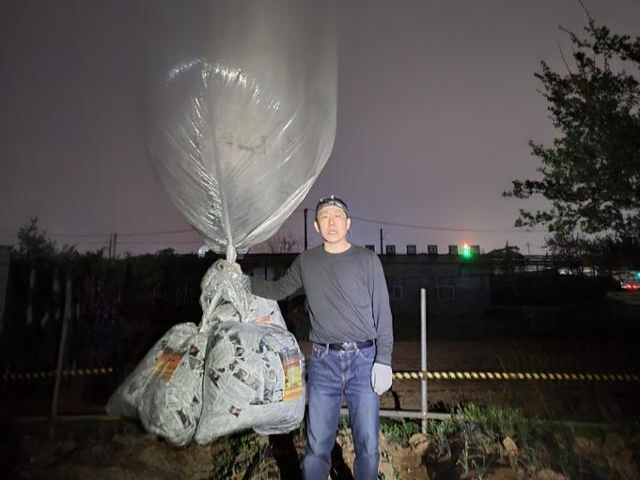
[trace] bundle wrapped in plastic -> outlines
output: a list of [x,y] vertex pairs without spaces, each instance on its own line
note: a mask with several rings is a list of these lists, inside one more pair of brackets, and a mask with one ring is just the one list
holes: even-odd
[[198,331],[198,327],[192,323],[184,323],[173,326],[150,350],[136,368],[110,398],[106,408],[109,414],[135,418],[139,418],[146,429],[166,439],[174,445],[184,445],[190,443],[193,438],[202,409],[202,387],[205,354],[209,335]]
[[288,332],[276,302],[251,295],[247,289],[246,277],[223,260],[219,260],[208,271],[202,281],[201,303],[204,314],[200,326],[190,323],[176,324],[159,340],[109,400],[106,410],[111,414],[139,418],[146,429],[161,436],[176,445],[185,445],[194,439],[200,443],[206,443],[231,432],[251,428],[262,434],[285,433],[295,428],[303,418],[305,405],[303,371],[303,357],[294,336]]
[[207,351],[203,393],[204,403],[201,417],[195,436],[197,443],[209,443],[224,435],[250,427],[261,434],[286,433],[296,428],[304,416],[305,400],[303,373],[303,357],[294,336],[290,333],[277,326],[232,322],[224,322],[216,327]]

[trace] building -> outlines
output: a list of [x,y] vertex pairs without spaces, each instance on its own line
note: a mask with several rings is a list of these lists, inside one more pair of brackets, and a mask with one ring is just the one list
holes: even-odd
[[[476,316],[482,314],[490,304],[490,281],[489,270],[474,259],[463,259],[457,255],[417,254],[398,254],[390,253],[380,256],[388,287],[391,307],[397,331],[412,335],[419,331],[420,305],[420,289],[425,288],[427,292],[427,313],[430,318],[448,318]],[[271,280],[279,278],[293,262],[297,254],[257,254],[245,256],[240,262],[244,271],[248,274]],[[282,310],[288,309],[289,303]]]
[[4,316],[6,301],[6,295],[8,283],[10,260],[10,255],[11,247],[7,246],[0,246],[0,334],[3,330],[4,322]]
[[395,317],[418,316],[420,312],[420,289],[425,288],[427,292],[427,310],[429,315],[441,317],[470,316],[480,314],[490,305],[490,280],[488,271],[471,260],[462,260],[458,256],[442,255],[435,256],[425,255],[382,255],[381,259],[387,282],[393,312]]

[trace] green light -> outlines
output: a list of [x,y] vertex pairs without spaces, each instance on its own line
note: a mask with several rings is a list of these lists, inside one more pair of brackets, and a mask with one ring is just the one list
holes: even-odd
[[461,246],[460,250],[460,254],[463,258],[468,259],[472,258],[473,255],[471,247],[467,244],[466,243]]
[[640,279],[640,271],[636,271],[638,272],[635,272],[635,277],[636,279]]

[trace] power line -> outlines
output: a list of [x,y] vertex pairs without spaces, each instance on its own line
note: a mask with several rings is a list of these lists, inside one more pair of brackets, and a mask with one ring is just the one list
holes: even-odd
[[109,242],[105,241],[86,241],[84,242],[77,242],[72,245],[105,245]]
[[[423,230],[459,232],[494,233],[548,233],[548,230],[538,230],[532,229],[528,230],[514,229],[481,229],[463,228],[422,225],[411,224],[351,216],[355,220],[382,225]],[[188,234],[198,234],[194,229],[181,229],[179,230],[149,231],[143,232],[136,232],[118,233],[118,237],[137,237]],[[113,234],[109,232],[92,233],[82,232],[48,232],[44,230],[46,234],[58,237],[77,237],[84,238],[107,237]],[[18,231],[0,227],[0,231],[8,232],[10,234],[16,235]],[[304,208],[298,208],[291,213],[303,212]],[[195,244],[200,242],[170,242],[173,243],[188,243]],[[152,242],[148,244],[159,244],[164,242]],[[145,244],[145,242],[140,242],[136,244]],[[80,242],[83,244],[89,244],[86,242]]]
[[360,217],[351,216],[353,219],[366,222],[385,225],[417,229],[428,230],[443,231],[466,232],[491,233],[548,233],[548,230],[525,230],[525,231],[514,229],[506,229],[502,230],[496,229],[480,229],[458,228],[443,227],[420,225],[408,224],[378,220],[368,219]]
[[167,231],[145,232],[123,233],[118,233],[118,236],[125,237],[140,236],[163,235],[182,234],[189,233],[196,234],[195,230],[191,229],[187,230],[181,230]]
[[[62,232],[50,232],[43,229],[42,233],[49,235],[60,237],[83,237],[88,238],[109,236],[113,233],[105,232],[98,233]],[[118,233],[118,236],[141,236],[164,235],[182,234],[191,233],[197,233],[192,229],[187,230],[178,230],[162,231],[142,232]],[[14,230],[4,228],[0,228],[1,230],[10,234],[16,235],[18,232]]]
[[[194,229],[182,229],[180,230],[156,231],[138,232],[118,233],[119,238],[120,237],[149,236],[156,235],[190,234],[198,234]],[[108,236],[112,233],[95,233],[97,234],[79,233],[51,232],[50,235],[63,236]],[[303,211],[303,208],[298,208],[291,213],[298,213]],[[18,233],[14,231],[10,231],[13,233]]]
[[161,241],[159,242],[118,242],[118,245],[172,245],[181,244],[196,245],[200,245],[204,244],[204,241]]
[[[118,236],[123,236],[127,237],[140,236],[165,235],[181,234],[190,233],[196,233],[194,230],[190,229],[188,230],[179,230],[163,231],[141,232],[119,233],[118,232]],[[90,237],[109,236],[113,233],[99,233],[91,234],[93,233],[57,232],[45,232],[51,235],[60,236],[67,236]]]
[[[79,233],[71,232],[73,233],[65,232],[52,232],[45,230],[40,230],[39,228],[39,233],[43,233],[46,235],[63,236],[63,237],[67,236],[74,237],[98,237],[107,236],[111,233]],[[14,235],[18,235],[18,231],[5,228],[0,228],[0,230],[7,232]]]
[[97,233],[93,234],[87,233],[74,233],[54,232],[50,232],[46,231],[43,231],[46,235],[50,235],[60,237],[76,237],[89,238],[109,236],[111,233]]

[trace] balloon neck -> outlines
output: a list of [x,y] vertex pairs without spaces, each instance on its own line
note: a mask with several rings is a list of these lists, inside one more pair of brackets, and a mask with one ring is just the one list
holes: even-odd
[[226,256],[226,260],[231,263],[235,262],[237,258],[237,254],[236,250],[232,244],[229,244],[227,247]]

